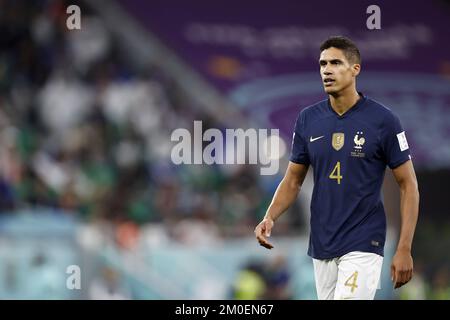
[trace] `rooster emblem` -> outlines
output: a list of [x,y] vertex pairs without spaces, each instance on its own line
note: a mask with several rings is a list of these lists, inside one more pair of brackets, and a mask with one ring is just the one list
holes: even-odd
[[357,133],[354,138],[354,142],[355,144],[354,148],[357,149],[362,149],[362,145],[365,143],[365,139],[364,137],[360,137],[357,135],[361,135],[364,133],[362,132],[357,132]]

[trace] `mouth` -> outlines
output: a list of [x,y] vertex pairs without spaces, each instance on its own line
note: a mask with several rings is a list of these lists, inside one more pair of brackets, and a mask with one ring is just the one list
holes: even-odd
[[324,86],[328,87],[326,86],[332,86],[335,82],[335,80],[331,78],[326,78],[323,80]]

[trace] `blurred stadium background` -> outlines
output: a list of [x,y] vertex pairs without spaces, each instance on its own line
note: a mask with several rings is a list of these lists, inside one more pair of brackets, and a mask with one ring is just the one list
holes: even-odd
[[[0,0],[0,299],[316,299],[311,260],[306,255],[311,177],[307,178],[298,203],[278,221],[272,237],[276,248],[269,252],[256,245],[252,231],[261,218],[286,167],[294,122],[299,109],[323,97],[317,65],[319,43],[330,35],[343,34],[355,40],[362,50],[363,67],[358,90],[390,106],[400,116],[409,138],[420,185],[421,211],[414,244],[415,278],[408,286],[394,292],[388,275],[399,226],[398,190],[388,170],[384,190],[389,227],[385,264],[377,299],[450,299],[450,207],[449,203],[450,187],[450,3],[446,1],[377,1],[381,9],[381,30],[367,30],[367,7],[373,3],[362,1],[338,3],[327,0],[305,4],[295,0],[245,1],[183,1],[171,0],[131,1]],[[177,128],[192,129],[194,120],[202,120],[205,128],[279,128],[287,151],[282,156],[279,176],[260,176],[258,165],[172,165],[170,132]],[[81,30],[67,30],[67,6],[77,4],[81,9]],[[81,267],[81,290],[71,290],[66,287],[68,265]]]

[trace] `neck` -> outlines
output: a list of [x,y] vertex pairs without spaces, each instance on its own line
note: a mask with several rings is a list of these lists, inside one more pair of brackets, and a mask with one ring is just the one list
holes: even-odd
[[351,89],[346,92],[342,92],[338,94],[331,95],[331,93],[329,96],[331,105],[334,111],[340,115],[344,114],[346,112],[353,106],[356,104],[360,97],[358,93],[354,87],[352,88],[348,88]]

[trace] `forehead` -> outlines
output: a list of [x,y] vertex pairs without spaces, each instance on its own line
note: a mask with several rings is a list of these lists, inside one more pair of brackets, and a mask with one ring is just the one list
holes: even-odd
[[335,59],[344,60],[342,61],[347,61],[347,60],[342,50],[338,49],[339,48],[330,47],[330,48],[323,50],[320,55],[320,60],[324,60],[329,61]]

